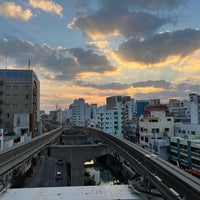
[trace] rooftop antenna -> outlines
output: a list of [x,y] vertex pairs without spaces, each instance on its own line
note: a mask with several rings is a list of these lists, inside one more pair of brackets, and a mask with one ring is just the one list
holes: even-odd
[[28,59],[28,70],[30,70],[30,59]]

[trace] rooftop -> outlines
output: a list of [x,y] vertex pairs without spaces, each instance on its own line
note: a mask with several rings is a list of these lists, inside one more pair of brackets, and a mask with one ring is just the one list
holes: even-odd
[[32,188],[28,188],[12,189],[8,189],[7,192],[4,192],[1,197],[1,200],[12,200],[10,199],[20,200],[26,197],[26,200],[42,200],[46,199],[51,200],[75,199],[77,200],[81,199],[82,200],[109,200],[113,199],[128,200],[142,200],[141,196],[140,196],[136,194],[132,194],[130,188],[129,190],[128,185],[115,185],[111,186],[107,185],[105,186],[87,186],[65,187],[54,187]]

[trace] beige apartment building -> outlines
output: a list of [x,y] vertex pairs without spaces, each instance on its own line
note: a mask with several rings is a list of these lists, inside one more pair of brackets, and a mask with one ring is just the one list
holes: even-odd
[[5,134],[15,132],[15,134],[20,135],[29,134],[33,137],[37,135],[38,131],[38,126],[40,119],[40,83],[36,75],[33,70],[0,69],[0,126],[4,131]]

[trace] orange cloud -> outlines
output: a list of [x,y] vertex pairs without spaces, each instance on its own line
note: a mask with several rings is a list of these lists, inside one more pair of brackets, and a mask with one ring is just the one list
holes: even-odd
[[48,0],[29,0],[30,5],[35,8],[38,8],[44,11],[54,13],[58,15],[62,16],[62,10],[63,10],[62,6],[61,6],[58,4],[57,4],[52,1]]
[[13,2],[4,2],[0,4],[0,15],[5,16],[3,17],[17,19],[24,21],[28,21],[33,15],[31,11],[31,10],[28,9],[24,10],[23,10],[21,6],[17,5]]

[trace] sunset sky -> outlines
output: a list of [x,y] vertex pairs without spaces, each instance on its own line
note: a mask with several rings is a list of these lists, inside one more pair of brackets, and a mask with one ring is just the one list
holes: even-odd
[[137,100],[144,99],[160,98],[162,103],[166,103],[170,98],[189,99],[188,94],[193,93],[200,94],[200,10],[200,0],[51,0],[0,0],[0,69],[28,69],[28,62],[30,58],[31,69],[35,71],[40,81],[41,97],[41,109],[46,111],[55,110],[56,104],[64,110],[77,98],[84,98],[87,103],[96,103],[100,106],[105,104],[106,97],[117,95],[128,95]]

